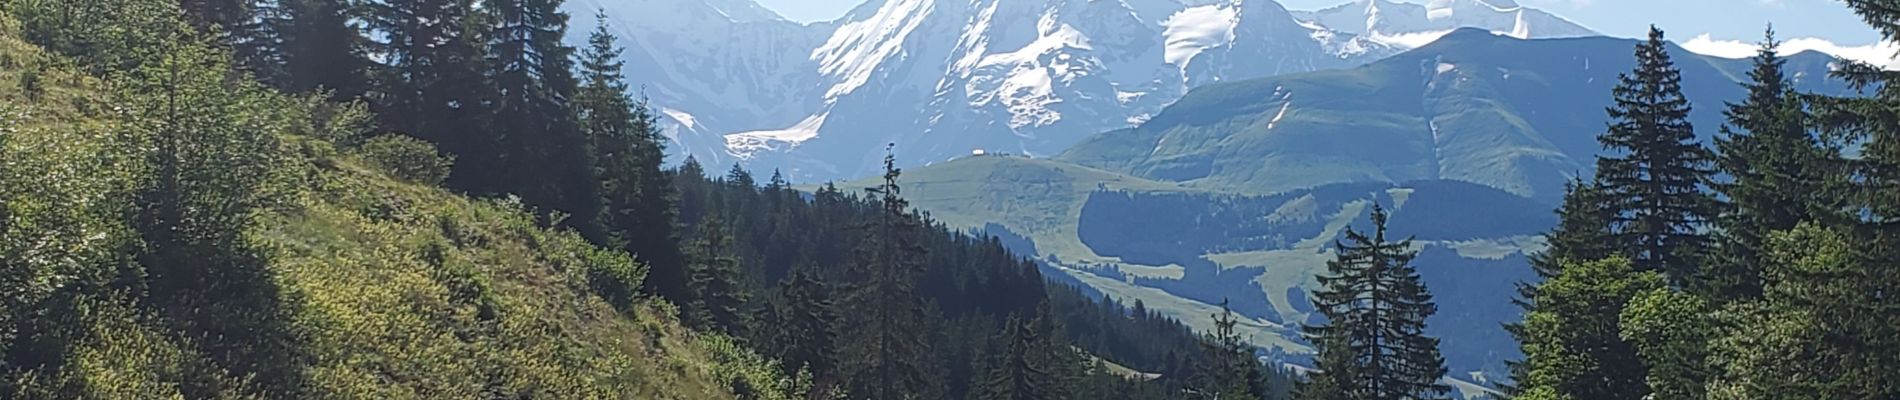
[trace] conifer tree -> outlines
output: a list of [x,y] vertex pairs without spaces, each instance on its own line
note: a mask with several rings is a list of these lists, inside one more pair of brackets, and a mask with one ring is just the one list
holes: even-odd
[[1890,295],[1897,290],[1888,267],[1876,255],[1890,250],[1847,228],[1832,228],[1806,222],[1793,230],[1769,234],[1763,253],[1766,269],[1763,301],[1732,304],[1724,314],[1736,317],[1721,324],[1732,327],[1715,344],[1711,359],[1722,360],[1708,391],[1711,399],[1883,399],[1900,397],[1900,388],[1892,384],[1900,379],[1900,352],[1900,325],[1892,310],[1900,309],[1900,302]]
[[[1779,238],[1771,236],[1765,274],[1767,306],[1760,312],[1766,321],[1784,329],[1785,334],[1762,337],[1737,336],[1762,341],[1738,346],[1764,352],[1756,359],[1777,360],[1803,359],[1824,361],[1787,366],[1800,376],[1822,372],[1822,379],[1806,382],[1810,398],[1899,398],[1894,382],[1900,382],[1900,353],[1891,350],[1900,347],[1900,311],[1900,274],[1892,273],[1892,266],[1900,263],[1900,189],[1900,111],[1900,72],[1864,62],[1838,60],[1833,75],[1863,93],[1863,97],[1809,97],[1818,122],[1829,137],[1860,145],[1859,157],[1850,162],[1853,180],[1848,203],[1858,219],[1832,226],[1804,225]],[[1845,2],[1887,41],[1900,39],[1900,3],[1893,0],[1855,0]],[[1823,331],[1825,335],[1800,336]],[[1815,344],[1817,336],[1829,339]],[[1787,397],[1792,391],[1773,394]],[[1757,377],[1773,377],[1772,371]],[[1767,353],[1780,348],[1783,354]]]
[[1319,278],[1322,289],[1315,291],[1314,306],[1325,317],[1326,325],[1306,326],[1306,333],[1318,348],[1317,369],[1310,377],[1314,383],[1302,388],[1298,397],[1305,399],[1421,399],[1444,398],[1450,387],[1439,382],[1447,370],[1437,348],[1438,340],[1424,334],[1425,320],[1436,312],[1436,307],[1411,262],[1416,256],[1409,239],[1397,242],[1388,241],[1386,230],[1388,215],[1383,208],[1375,206],[1372,215],[1373,231],[1370,235],[1352,230],[1347,231],[1347,243],[1337,243],[1337,259],[1328,263],[1328,273]]
[[283,60],[277,50],[278,36],[264,21],[265,13],[274,7],[270,0],[180,0],[178,4],[185,17],[185,21],[200,32],[210,35],[214,42],[230,50],[232,58],[230,66],[271,81],[282,76]]
[[827,381],[835,375],[838,331],[837,322],[839,318],[833,304],[833,294],[828,284],[809,271],[799,271],[781,283],[779,290],[779,302],[772,304],[774,321],[770,331],[774,339],[770,345],[788,375],[800,370],[810,371],[816,380]]
[[1712,310],[1703,298],[1666,288],[1659,288],[1642,293],[1631,299],[1619,318],[1622,339],[1632,345],[1648,370],[1646,383],[1653,399],[1704,399],[1710,372],[1708,360],[1710,338],[1714,337]]
[[943,388],[935,375],[937,368],[929,357],[931,353],[925,325],[929,312],[916,289],[927,254],[918,236],[924,228],[903,197],[898,182],[901,172],[895,165],[894,154],[887,154],[882,185],[867,190],[881,209],[867,224],[858,227],[862,236],[857,245],[850,274],[853,281],[847,298],[846,330],[850,345],[844,361],[851,395],[880,399],[917,399],[936,398]]
[[1205,358],[1195,365],[1188,394],[1220,400],[1235,399],[1263,399],[1268,395],[1268,389],[1262,367],[1255,355],[1254,347],[1246,342],[1238,330],[1238,320],[1226,301],[1222,301],[1222,312],[1214,315],[1215,328],[1203,337],[1201,343]]
[[[373,35],[383,39],[371,44],[371,52],[382,62],[375,67],[370,103],[377,114],[383,127],[436,143],[442,151],[457,156],[458,162],[450,182],[461,182],[472,164],[488,164],[499,162],[483,149],[481,132],[488,130],[488,110],[494,95],[483,74],[484,62],[473,0],[375,0],[367,4],[367,23]],[[457,183],[451,186],[467,189],[466,185]]]
[[1622,338],[1621,315],[1634,296],[1665,288],[1664,279],[1655,271],[1636,271],[1625,258],[1614,257],[1600,261],[1568,261],[1559,274],[1540,285],[1535,294],[1536,308],[1526,314],[1519,341],[1526,356],[1522,366],[1524,370],[1516,384],[1521,392],[1515,398],[1537,400],[1575,399],[1637,400],[1649,394],[1646,382],[1648,370],[1634,347]]
[[1682,92],[1680,71],[1672,63],[1662,31],[1652,26],[1648,40],[1635,47],[1637,66],[1633,72],[1621,75],[1613,94],[1615,103],[1606,110],[1612,121],[1599,140],[1612,155],[1599,157],[1597,176],[1618,213],[1613,231],[1620,246],[1638,269],[1663,272],[1678,288],[1696,274],[1697,265],[1705,257],[1708,240],[1702,229],[1715,216],[1714,201],[1701,190],[1711,177],[1710,154],[1697,143],[1693,127],[1687,119],[1692,108]]
[[736,337],[746,337],[749,317],[744,311],[747,295],[741,281],[739,261],[733,254],[736,250],[731,233],[723,226],[728,223],[723,217],[713,216],[701,222],[697,239],[694,243],[690,285],[693,296],[687,308],[689,319],[697,327],[723,332]]
[[458,186],[480,193],[515,194],[540,208],[577,215],[596,215],[599,205],[596,194],[592,155],[570,103],[578,90],[578,82],[572,71],[575,49],[563,43],[568,16],[559,10],[563,0],[494,0],[483,2],[488,79],[494,87],[492,118],[479,145],[479,154],[492,155],[492,159],[463,163]]
[[293,93],[306,93],[321,90],[330,91],[332,101],[349,101],[362,96],[367,90],[369,61],[364,57],[365,39],[357,29],[350,25],[355,9],[348,0],[276,0],[273,7],[277,10],[262,22],[277,38],[276,46],[283,62],[282,82],[275,86]]
[[1697,291],[1721,302],[1758,298],[1761,294],[1762,267],[1759,253],[1769,232],[1792,229],[1801,222],[1824,218],[1838,222],[1845,217],[1836,215],[1843,205],[1838,199],[1844,197],[1829,188],[1845,174],[1831,173],[1839,153],[1824,146],[1807,129],[1810,118],[1783,70],[1786,61],[1778,56],[1779,46],[1770,27],[1754,59],[1754,69],[1749,72],[1750,82],[1744,83],[1749,93],[1742,103],[1730,103],[1725,113],[1729,121],[1715,141],[1718,152],[1716,164],[1721,172],[1733,180],[1713,186],[1729,203],[1721,220],[1721,258],[1710,263],[1709,269],[1698,283]]
[[[1544,236],[1550,246],[1543,252],[1533,255],[1530,259],[1531,265],[1540,282],[1559,276],[1565,264],[1605,259],[1621,251],[1615,247],[1609,230],[1616,214],[1603,187],[1598,183],[1574,179],[1568,186],[1563,203],[1558,210],[1559,225]],[[1520,282],[1516,284],[1518,295],[1513,301],[1528,313],[1537,310],[1535,305],[1537,282]],[[1519,361],[1506,361],[1514,383],[1528,381],[1526,365]],[[1526,339],[1521,321],[1505,324],[1505,329],[1521,343]],[[1516,393],[1519,388],[1515,385],[1504,385],[1501,389],[1508,393]]]
[[676,301],[683,300],[685,267],[675,232],[675,192],[670,175],[663,170],[663,143],[650,108],[643,102],[636,102],[630,97],[620,58],[622,52],[604,14],[599,14],[599,28],[592,33],[581,57],[581,77],[583,82],[574,103],[581,127],[593,152],[599,210],[584,226],[596,230],[597,242],[616,243],[649,265],[648,292]]
[[1044,400],[1055,399],[1062,395],[1060,386],[1055,383],[1052,349],[1047,348],[1045,333],[1037,331],[1029,321],[1013,316],[1005,322],[1003,331],[993,339],[1000,344],[999,352],[994,353],[988,369],[975,397],[980,400]]

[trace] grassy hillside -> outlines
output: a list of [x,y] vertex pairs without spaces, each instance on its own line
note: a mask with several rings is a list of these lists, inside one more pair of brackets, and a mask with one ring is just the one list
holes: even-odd
[[[907,170],[902,177],[906,195],[917,208],[929,211],[932,217],[951,226],[968,229],[1000,227],[1015,235],[1031,239],[1035,244],[1037,253],[1075,262],[1102,263],[1115,261],[1095,254],[1079,242],[1076,223],[1089,194],[1102,189],[1144,192],[1172,192],[1189,190],[1178,185],[1139,178],[1063,162],[1003,155],[965,157],[939,164]],[[855,193],[876,185],[874,178],[836,184],[840,189]]]
[[[756,398],[787,398],[790,382],[771,375],[774,368],[724,339],[690,332],[674,321],[669,306],[643,300],[623,300],[618,308],[597,293],[606,279],[639,280],[642,266],[626,254],[595,248],[573,233],[545,229],[516,204],[471,199],[392,175],[391,160],[316,137],[346,125],[352,110],[230,86],[229,95],[258,101],[264,111],[256,121],[273,144],[260,206],[236,219],[237,233],[259,282],[212,282],[212,290],[256,296],[254,304],[210,304],[208,310],[250,310],[228,335],[193,335],[207,329],[203,310],[156,307],[162,269],[139,254],[155,242],[141,238],[128,212],[154,172],[146,163],[151,139],[131,115],[128,83],[78,73],[70,62],[21,41],[18,24],[0,12],[0,206],[0,349],[5,355],[0,398],[495,398],[733,399],[732,385],[748,386]],[[180,231],[195,237],[221,233]]]
[[[1393,225],[1419,236],[1423,270],[1445,307],[1433,330],[1443,336],[1455,371],[1497,368],[1511,355],[1508,337],[1495,326],[1515,315],[1514,309],[1501,311],[1489,305],[1509,303],[1511,282],[1528,278],[1523,256],[1543,246],[1535,235],[1552,223],[1548,207],[1538,202],[1482,185],[1453,181],[1339,184],[1269,195],[1250,195],[1214,192],[1144,179],[1054,160],[1004,156],[971,157],[905,171],[901,181],[916,206],[953,227],[1019,236],[1018,250],[1033,255],[1087,288],[1128,305],[1140,300],[1145,307],[1201,330],[1210,328],[1224,298],[1243,316],[1240,326],[1248,341],[1297,361],[1312,351],[1299,339],[1298,326],[1311,320],[1305,294],[1318,283],[1313,278],[1333,256],[1331,245],[1348,226],[1361,226],[1374,201],[1394,210]],[[870,180],[838,184],[853,190],[871,185]]]

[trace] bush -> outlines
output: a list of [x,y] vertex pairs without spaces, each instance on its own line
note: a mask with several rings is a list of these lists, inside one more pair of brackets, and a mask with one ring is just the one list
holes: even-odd
[[361,157],[384,172],[401,179],[429,185],[439,185],[447,179],[454,161],[454,156],[440,153],[432,143],[402,135],[381,135],[368,140],[358,150]]

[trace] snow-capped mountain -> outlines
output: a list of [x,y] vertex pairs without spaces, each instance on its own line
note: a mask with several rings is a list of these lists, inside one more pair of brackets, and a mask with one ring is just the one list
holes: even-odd
[[[1557,35],[1588,31],[1560,19],[1499,0],[1440,1],[1429,7],[1372,0],[1310,13],[1293,13],[1271,0],[870,0],[836,21],[808,24],[790,22],[749,0],[569,0],[566,7],[574,16],[603,12],[627,48],[628,76],[651,97],[679,154],[690,154],[709,164],[745,163],[753,170],[779,169],[799,181],[846,179],[876,172],[886,144],[894,144],[901,165],[929,164],[976,151],[1051,155],[1090,135],[1139,123],[1189,90],[1210,83],[1359,65],[1409,48],[1389,37],[1432,32],[1442,27],[1469,26]],[[594,28],[592,18],[577,18],[569,33],[577,43]],[[1342,10],[1358,15],[1348,24]]]
[[1478,28],[1522,39],[1600,36],[1588,28],[1549,13],[1517,4],[1514,0],[1433,0],[1426,4],[1402,3],[1391,0],[1355,0],[1349,3],[1314,11],[1295,12],[1297,18],[1316,27],[1358,35],[1374,42],[1407,49],[1420,47],[1453,30],[1460,28]]

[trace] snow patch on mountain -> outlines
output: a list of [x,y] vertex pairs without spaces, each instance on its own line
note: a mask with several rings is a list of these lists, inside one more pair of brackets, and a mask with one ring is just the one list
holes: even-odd
[[1411,32],[1394,34],[1374,33],[1368,36],[1370,40],[1378,43],[1403,49],[1418,48],[1435,41],[1454,30],[1438,30],[1434,31]]
[[698,129],[699,125],[697,118],[691,114],[680,110],[664,107],[660,107],[662,114],[680,124],[687,129]]
[[751,159],[758,152],[764,150],[781,150],[789,148],[816,137],[830,114],[826,113],[809,117],[795,125],[785,129],[743,132],[725,135],[726,147],[730,154],[741,159]]
[[836,81],[825,93],[825,98],[833,98],[851,93],[871,80],[878,67],[893,57],[902,55],[905,40],[930,16],[935,0],[894,0],[884,3],[869,19],[848,22],[838,28],[825,43],[812,52],[812,58],[819,63],[819,73]]
[[1220,5],[1204,5],[1179,11],[1163,22],[1166,47],[1165,58],[1166,62],[1183,70],[1184,75],[1189,63],[1196,55],[1210,48],[1227,44],[1235,40],[1235,27],[1238,23],[1238,13],[1235,7]]
[[1054,87],[1059,83],[1066,85],[1090,74],[1091,69],[1088,61],[1072,53],[1078,50],[1092,50],[1087,37],[1069,25],[1056,26],[1055,31],[1016,51],[985,56],[977,64],[976,69],[994,69],[1007,71],[1000,83],[992,84],[990,76],[975,76],[966,85],[966,90],[970,95],[969,106],[978,107],[994,102],[1000,102],[1011,115],[1008,124],[1013,130],[1029,126],[1046,126],[1059,121],[1063,115],[1051,107],[1062,102]]

